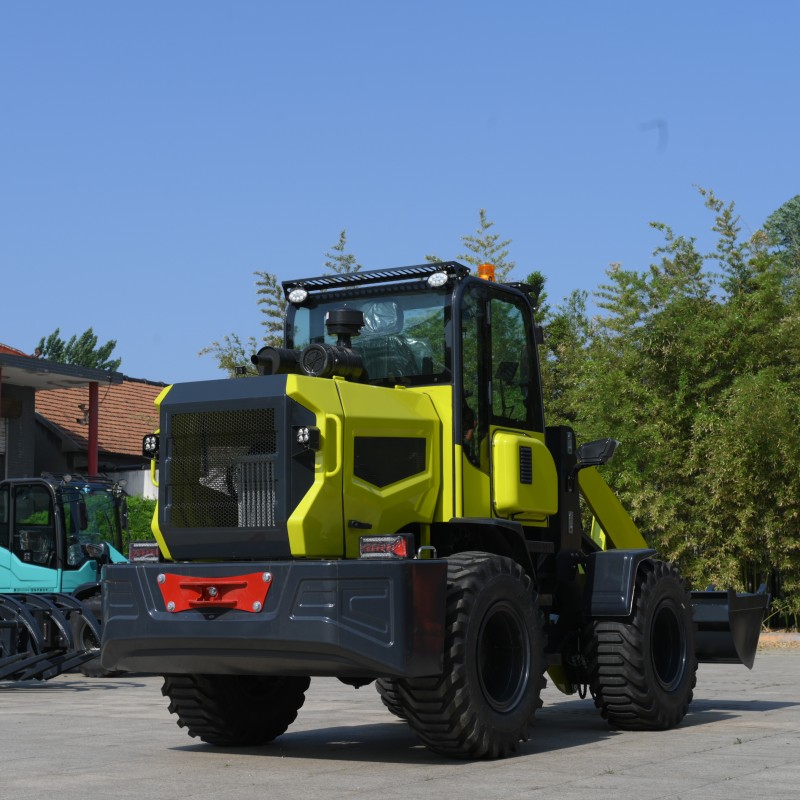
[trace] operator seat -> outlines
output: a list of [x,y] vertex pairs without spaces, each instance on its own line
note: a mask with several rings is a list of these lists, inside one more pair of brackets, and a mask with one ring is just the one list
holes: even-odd
[[404,319],[402,306],[394,301],[381,300],[367,303],[362,309],[364,316],[364,326],[359,337],[353,341],[353,349],[360,353],[370,380],[381,380],[389,378],[399,379],[420,374],[420,369],[413,352],[402,332]]

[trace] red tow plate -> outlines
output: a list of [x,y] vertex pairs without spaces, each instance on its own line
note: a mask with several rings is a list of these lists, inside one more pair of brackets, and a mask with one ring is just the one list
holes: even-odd
[[265,600],[272,582],[272,575],[268,571],[229,577],[196,577],[167,573],[161,573],[156,577],[167,611],[175,613],[192,609],[235,609],[255,613],[260,612],[264,607]]

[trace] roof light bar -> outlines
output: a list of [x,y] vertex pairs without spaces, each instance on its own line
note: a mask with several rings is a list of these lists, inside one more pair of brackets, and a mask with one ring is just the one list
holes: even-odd
[[439,262],[433,263],[403,267],[327,275],[313,278],[307,278],[283,282],[282,286],[287,300],[295,289],[302,288],[308,292],[321,291],[340,288],[344,287],[386,282],[397,282],[418,279],[426,279],[436,273],[443,273],[461,278],[469,274],[468,268],[456,262]]

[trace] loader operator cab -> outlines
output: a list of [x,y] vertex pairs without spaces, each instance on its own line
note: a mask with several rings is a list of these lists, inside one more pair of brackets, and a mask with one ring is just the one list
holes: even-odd
[[[287,291],[290,301],[287,314],[286,347],[300,350],[313,343],[335,345],[336,337],[325,330],[329,313],[343,307],[363,313],[363,328],[352,340],[352,349],[362,357],[366,381],[372,385],[399,386],[453,385],[453,415],[457,441],[462,441],[470,462],[481,469],[480,445],[485,443],[491,427],[500,425],[526,431],[543,432],[544,427],[533,324],[533,305],[527,294],[469,276],[466,267],[450,262],[429,267],[425,278],[414,282],[371,284],[357,283],[340,291],[329,290],[317,295],[302,289],[292,303],[292,286]],[[489,471],[484,457],[483,470]]]
[[420,291],[420,287],[408,288],[404,291],[388,291],[392,287],[381,287],[388,290],[383,296],[375,296],[375,289],[338,293],[333,297],[326,296],[294,310],[288,346],[301,350],[311,343],[336,344],[336,337],[327,332],[326,321],[331,311],[344,308],[362,313],[364,323],[358,335],[352,339],[352,349],[360,355],[370,384],[387,386],[432,384],[449,382],[451,377],[449,345],[446,335],[446,321],[449,317],[449,296],[443,291]]

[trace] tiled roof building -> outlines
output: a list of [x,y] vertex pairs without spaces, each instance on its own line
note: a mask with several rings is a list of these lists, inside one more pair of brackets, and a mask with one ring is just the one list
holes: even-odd
[[4,344],[0,342],[0,354],[12,355],[19,356],[25,356],[29,354],[27,354],[17,349]]
[[[99,385],[98,432],[99,472],[128,467],[134,467],[148,463],[141,455],[142,437],[158,428],[158,415],[153,401],[164,390],[164,384],[124,377],[122,384]],[[52,471],[72,470],[79,471],[85,468],[82,457],[88,447],[88,390],[82,387],[46,391],[36,393],[36,413],[41,425],[49,429],[51,444],[67,456],[66,463]],[[37,462],[53,461],[54,451],[39,453],[37,444]]]
[[41,358],[39,352],[32,355],[0,342],[0,478],[38,475],[42,472],[84,474],[93,472],[123,476],[140,493],[147,492],[150,461],[141,454],[142,437],[156,429],[159,423],[154,401],[166,384],[126,377],[120,373],[58,363]]

